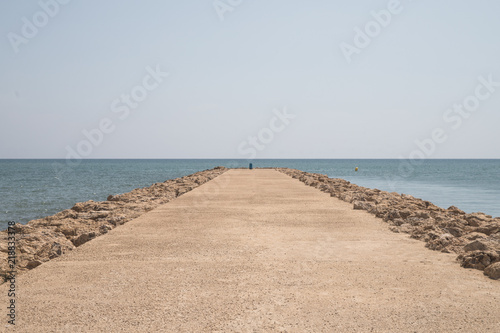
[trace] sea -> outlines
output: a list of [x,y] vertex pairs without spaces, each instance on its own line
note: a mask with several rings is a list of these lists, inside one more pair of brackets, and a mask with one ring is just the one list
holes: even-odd
[[407,194],[430,201],[443,208],[453,205],[467,212],[482,212],[496,217],[500,217],[500,160],[476,159],[437,159],[417,161],[390,159],[273,159],[251,160],[211,159],[94,159],[76,161],[49,159],[0,159],[0,230],[6,229],[9,220],[24,224],[31,220],[48,216],[72,207],[75,203],[89,200],[100,201],[106,200],[108,195],[128,192],[136,188],[143,187],[219,166],[224,166],[232,168],[248,167],[250,162],[256,167],[287,167],[315,173],[325,174],[332,178],[342,178],[360,186]]

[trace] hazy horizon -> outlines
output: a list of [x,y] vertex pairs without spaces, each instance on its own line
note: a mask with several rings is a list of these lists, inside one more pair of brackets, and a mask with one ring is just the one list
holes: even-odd
[[[223,160],[232,161],[236,160],[243,161],[261,161],[270,160],[392,160],[397,161],[405,159],[393,158],[370,158],[364,157],[340,158],[310,158],[306,157],[294,158],[271,158],[273,157],[265,158],[257,158],[253,159],[241,158],[222,158],[208,157],[198,158],[194,157],[190,158],[189,157],[179,158],[171,157],[167,158],[159,157],[142,158],[126,157],[104,157],[100,158],[97,157],[93,158],[82,158],[81,161],[102,160],[218,160],[225,161]],[[424,161],[441,160],[500,160],[500,158],[473,158],[461,157],[463,158],[455,157],[450,157],[446,158],[425,158]],[[40,158],[24,157],[14,158],[2,157],[0,160],[60,160],[64,162],[65,158],[57,158],[46,157]]]
[[500,46],[493,38],[500,30],[500,3],[491,0],[478,3],[463,0],[440,2],[401,0],[343,2],[339,1],[261,1],[227,0],[178,2],[174,1],[97,1],[39,0],[0,3],[0,111],[0,159],[363,159],[499,159],[500,121]]

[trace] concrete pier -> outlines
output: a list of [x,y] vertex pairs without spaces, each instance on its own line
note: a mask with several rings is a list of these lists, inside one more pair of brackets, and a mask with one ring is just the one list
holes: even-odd
[[[386,223],[363,211],[353,210],[352,205],[332,197],[274,170],[259,169],[253,170],[234,169],[164,205],[79,247],[70,253],[42,265],[16,278],[16,332],[353,332],[500,332],[500,282],[488,279],[480,271],[463,269],[454,261],[456,256],[427,250],[423,243],[389,231]],[[7,284],[1,286],[0,304],[7,315]],[[5,314],[0,329],[10,331]]]

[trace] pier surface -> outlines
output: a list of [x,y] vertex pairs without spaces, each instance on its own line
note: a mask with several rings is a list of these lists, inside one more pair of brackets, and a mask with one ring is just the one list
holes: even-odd
[[[16,328],[6,326],[5,314],[0,330],[23,332],[353,332],[500,332],[500,282],[486,278],[481,271],[463,269],[454,261],[456,256],[426,249],[423,242],[410,239],[408,235],[392,233],[383,221],[363,211],[353,210],[351,205],[271,169],[242,170],[234,169],[162,206],[79,247],[72,252],[50,261],[16,278]],[[7,287],[5,283],[1,288],[0,303],[6,315]]]

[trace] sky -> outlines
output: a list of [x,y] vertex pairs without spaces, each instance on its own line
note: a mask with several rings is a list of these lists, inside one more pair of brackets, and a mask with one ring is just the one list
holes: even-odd
[[498,38],[500,31],[500,2],[496,0],[473,1],[465,0],[432,1],[428,0],[353,1],[245,0],[136,1],[126,0],[0,1],[0,158],[400,158],[500,158],[500,44]]

